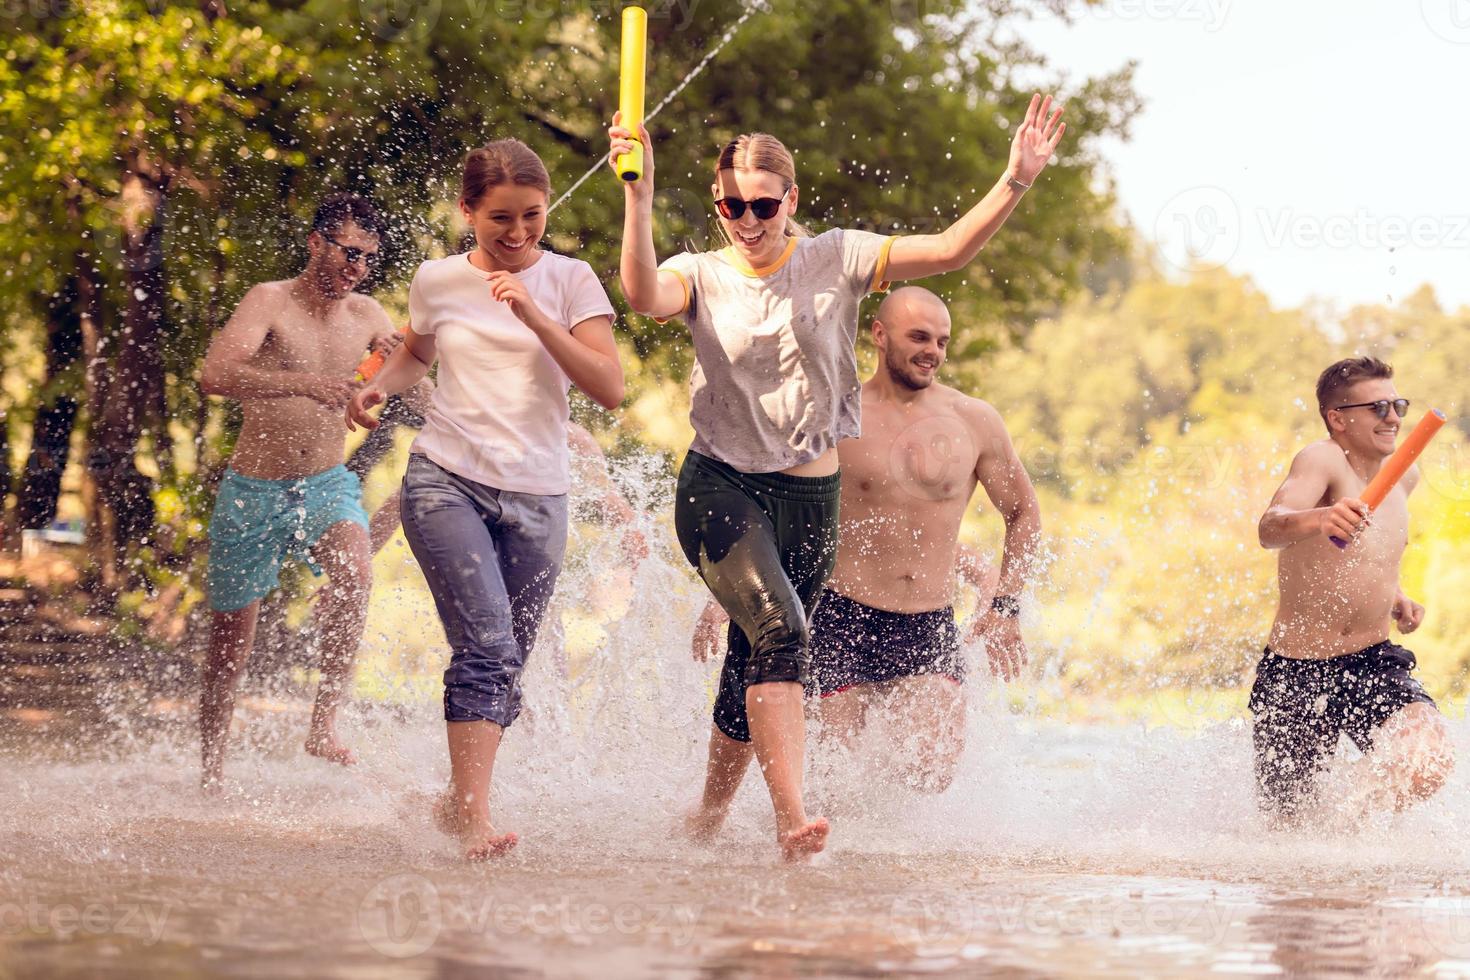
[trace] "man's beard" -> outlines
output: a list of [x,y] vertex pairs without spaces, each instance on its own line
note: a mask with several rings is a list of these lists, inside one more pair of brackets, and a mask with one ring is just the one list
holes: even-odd
[[884,366],[890,378],[893,382],[913,391],[920,391],[930,386],[933,379],[912,376],[907,372],[908,362],[896,359],[891,354],[884,357]]

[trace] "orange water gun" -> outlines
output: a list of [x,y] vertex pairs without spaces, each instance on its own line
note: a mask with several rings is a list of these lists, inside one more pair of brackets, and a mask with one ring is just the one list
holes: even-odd
[[[356,367],[355,380],[362,384],[371,380],[382,368],[388,355],[382,351],[374,350]],[[407,326],[399,328],[398,333],[406,334]]]

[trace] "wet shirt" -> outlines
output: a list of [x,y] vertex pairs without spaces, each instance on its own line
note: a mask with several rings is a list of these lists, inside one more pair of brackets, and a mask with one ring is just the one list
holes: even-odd
[[710,253],[685,253],[669,258],[660,268],[678,275],[688,294],[683,318],[692,333],[696,362],[691,375],[691,422],[696,434],[692,449],[744,472],[761,473],[787,469],[817,459],[843,439],[860,434],[861,399],[855,352],[859,303],[868,292],[882,288],[893,237],[838,228],[812,238],[791,238],[780,258],[766,268],[751,269],[732,248]]

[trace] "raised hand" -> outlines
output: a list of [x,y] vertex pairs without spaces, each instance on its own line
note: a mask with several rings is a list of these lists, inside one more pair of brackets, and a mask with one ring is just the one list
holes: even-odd
[[[653,191],[654,160],[651,139],[645,127],[640,124],[636,135],[643,147],[643,176],[636,182],[624,182],[629,189],[640,195],[651,195]],[[616,158],[632,150],[635,133],[620,123],[622,114],[619,110],[614,116],[612,123],[607,132],[610,140],[610,150],[607,160],[609,167],[616,171]]]
[[1024,120],[1016,133],[1012,144],[1008,168],[1009,175],[1029,186],[1049,162],[1066,130],[1066,123],[1059,122],[1064,110],[1060,105],[1052,109],[1052,97],[1035,94],[1032,98]]

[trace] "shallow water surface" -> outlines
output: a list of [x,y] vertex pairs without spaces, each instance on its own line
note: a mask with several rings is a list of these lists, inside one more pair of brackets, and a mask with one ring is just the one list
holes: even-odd
[[[955,782],[941,795],[917,795],[893,779],[895,731],[878,723],[847,757],[812,740],[808,752],[811,809],[832,819],[830,847],[810,868],[778,865],[765,787],[749,775],[721,838],[708,848],[687,843],[674,831],[701,784],[716,665],[692,661],[687,642],[704,597],[677,561],[656,554],[631,578],[600,566],[596,542],[578,541],[526,679],[527,711],[507,735],[496,770],[495,820],[522,838],[512,855],[488,865],[466,866],[429,821],[429,802],[448,777],[434,663],[402,655],[409,641],[442,636],[422,591],[380,589],[373,612],[395,611],[392,627],[370,624],[362,658],[365,685],[375,693],[347,710],[341,730],[364,760],[350,771],[302,755],[309,688],[242,697],[222,798],[201,796],[190,696],[181,696],[176,723],[62,742],[25,737],[0,740],[0,976],[59,975],[393,977],[476,975],[536,977],[1319,975],[1323,976],[1470,976],[1470,798],[1463,766],[1437,798],[1410,812],[1363,823],[1327,813],[1317,833],[1267,831],[1252,802],[1248,721],[1238,709],[1212,711],[1203,726],[1174,692],[1160,693],[1157,714],[1172,724],[1067,724],[1034,706],[1064,696],[1047,670],[1006,692],[972,662],[966,750]],[[1462,760],[1470,746],[1462,711],[1450,723]]]

